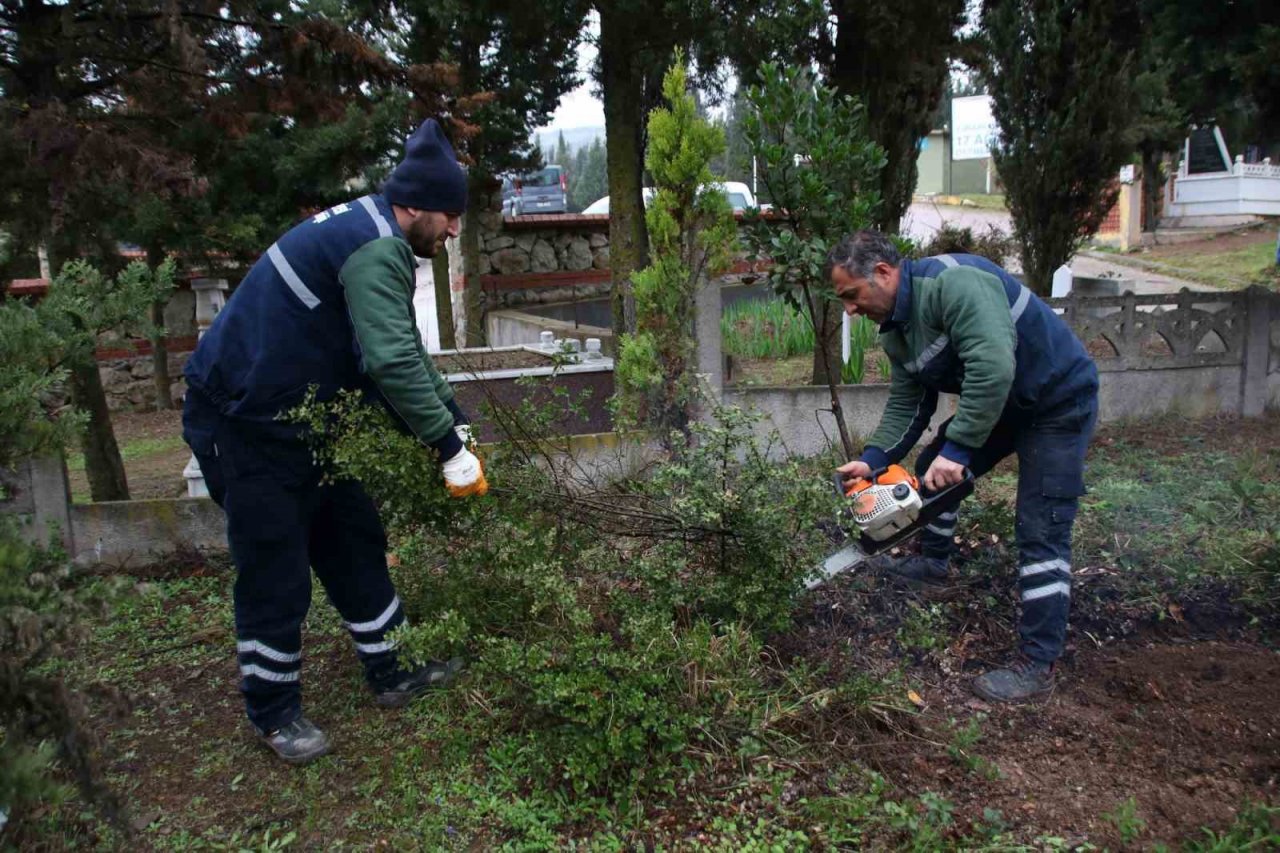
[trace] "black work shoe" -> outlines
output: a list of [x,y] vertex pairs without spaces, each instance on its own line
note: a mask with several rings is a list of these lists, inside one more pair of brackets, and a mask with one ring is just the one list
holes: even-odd
[[330,749],[330,743],[324,732],[303,716],[298,719],[277,729],[267,732],[258,732],[259,740],[285,762],[292,765],[304,765],[328,753]]
[[1025,702],[1046,695],[1053,689],[1055,680],[1055,665],[1035,661],[1028,658],[1021,658],[1007,668],[995,669],[977,677],[972,684],[973,691],[982,698],[990,701],[1012,703]]
[[900,558],[882,557],[876,561],[875,566],[886,574],[891,580],[915,584],[934,584],[946,582],[949,574],[949,562],[944,559],[932,558],[921,555]]
[[381,689],[375,689],[375,700],[379,706],[387,708],[401,708],[429,689],[447,686],[463,669],[463,659],[455,657],[446,662],[432,661],[414,671],[403,671],[392,685]]

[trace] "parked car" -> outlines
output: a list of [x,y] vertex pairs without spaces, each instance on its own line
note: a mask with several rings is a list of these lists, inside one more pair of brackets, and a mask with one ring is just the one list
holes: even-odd
[[[750,188],[745,183],[737,182],[722,182],[720,186],[735,213],[759,206]],[[609,214],[609,195],[594,202],[582,211],[583,214]],[[646,187],[641,189],[644,202],[646,208],[657,191],[653,188]]]
[[537,171],[513,176],[504,176],[502,180],[503,201],[502,206],[504,215],[517,216],[536,213],[563,213],[568,211],[567,174],[561,166],[551,165]]

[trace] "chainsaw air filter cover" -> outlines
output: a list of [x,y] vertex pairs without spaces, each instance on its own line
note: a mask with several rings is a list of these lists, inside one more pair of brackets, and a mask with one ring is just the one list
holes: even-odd
[[890,466],[889,471],[872,481],[861,481],[850,490],[853,501],[852,513],[855,521],[864,534],[875,540],[883,540],[912,525],[918,516],[922,505],[922,500],[911,476],[898,466]]

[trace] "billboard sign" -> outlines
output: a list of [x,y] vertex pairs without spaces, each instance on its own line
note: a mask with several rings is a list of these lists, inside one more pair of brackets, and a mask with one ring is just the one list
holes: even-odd
[[987,159],[990,155],[990,150],[998,134],[998,126],[992,116],[991,97],[987,95],[953,98],[951,106],[952,160]]

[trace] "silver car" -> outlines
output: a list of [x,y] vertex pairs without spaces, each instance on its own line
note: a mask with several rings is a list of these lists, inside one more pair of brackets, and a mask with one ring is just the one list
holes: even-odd
[[513,216],[541,213],[565,213],[568,208],[567,185],[567,174],[562,166],[552,165],[538,171],[503,178],[503,214]]

